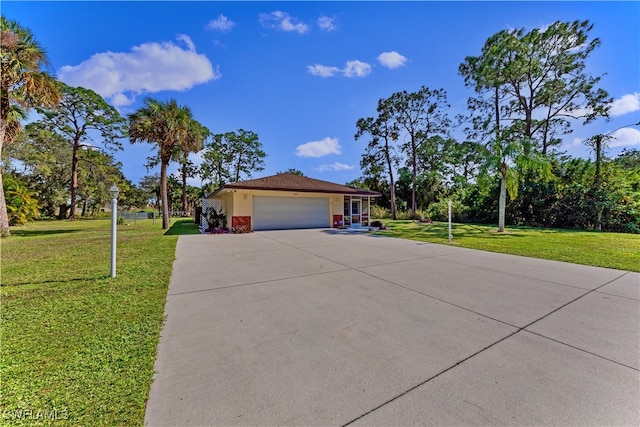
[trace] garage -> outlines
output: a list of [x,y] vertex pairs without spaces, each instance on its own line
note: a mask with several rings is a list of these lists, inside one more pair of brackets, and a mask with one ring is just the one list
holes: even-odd
[[[271,176],[226,184],[203,199],[202,206],[203,212],[212,207],[225,214],[228,230],[234,233],[243,233],[262,230],[325,228],[332,227],[369,227],[369,207],[372,199],[382,195],[378,192],[356,188],[291,173],[279,173]],[[202,231],[209,227],[203,216]]]
[[287,197],[253,196],[253,230],[289,229],[318,228],[330,227],[330,209],[328,197],[301,197],[295,196]]

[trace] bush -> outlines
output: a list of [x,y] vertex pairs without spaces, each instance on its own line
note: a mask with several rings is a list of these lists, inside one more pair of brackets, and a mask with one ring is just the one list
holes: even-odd
[[383,219],[387,219],[391,218],[391,214],[390,210],[384,207],[376,205],[372,205],[370,208],[370,218]]
[[35,193],[29,189],[26,185],[19,181],[17,177],[8,174],[4,177],[3,184],[9,224],[13,226],[26,224],[28,221],[36,219],[40,216],[40,205],[38,201],[35,197]]
[[206,222],[209,228],[212,229],[222,228],[226,227],[226,215],[221,209],[219,213],[214,207],[210,207],[206,209],[203,215]]
[[415,214],[409,210],[402,211],[398,211],[397,215],[397,219],[404,220],[417,220],[428,219],[430,218],[426,212],[421,210],[417,209]]
[[[442,200],[438,202],[431,203],[425,212],[425,216],[435,221],[440,221],[444,222],[448,221],[448,200]],[[464,222],[467,209],[468,208],[459,201],[455,200],[452,203],[452,221],[457,222]]]

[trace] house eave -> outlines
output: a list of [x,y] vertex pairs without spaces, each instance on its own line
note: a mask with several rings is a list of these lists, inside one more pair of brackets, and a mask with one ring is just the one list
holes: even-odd
[[224,186],[208,196],[207,198],[215,198],[216,196],[231,192],[238,190],[259,191],[276,191],[296,193],[312,193],[329,194],[349,196],[381,197],[382,194],[374,191],[366,190],[353,189],[353,191],[341,191],[317,189],[305,189],[281,187],[265,187],[247,186],[237,183],[229,184]]

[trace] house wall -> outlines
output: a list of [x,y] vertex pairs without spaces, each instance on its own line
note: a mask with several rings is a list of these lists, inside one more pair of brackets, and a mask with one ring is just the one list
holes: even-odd
[[227,226],[229,227],[232,221],[232,218],[234,209],[234,205],[235,205],[233,197],[233,193],[227,193],[223,194],[222,199],[224,203],[224,211],[226,214],[226,218]]
[[227,215],[227,224],[231,226],[233,217],[251,217],[253,212],[253,196],[291,197],[315,197],[329,199],[329,208],[330,216],[327,221],[332,225],[333,215],[342,215],[343,211],[344,196],[340,194],[314,193],[302,192],[276,191],[258,190],[238,190],[225,193],[216,197],[224,200],[225,211]]

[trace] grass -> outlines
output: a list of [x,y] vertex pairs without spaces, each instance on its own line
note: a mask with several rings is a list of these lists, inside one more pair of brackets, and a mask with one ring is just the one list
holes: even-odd
[[[545,229],[526,227],[507,227],[504,233],[498,233],[495,226],[463,224],[452,224],[453,241],[451,244],[462,247],[566,262],[640,272],[640,236],[632,234],[610,233],[555,229]],[[376,232],[378,234],[433,243],[448,244],[448,224],[435,222],[431,224],[425,224],[399,220],[395,221],[386,220],[382,222],[389,229]]]
[[2,268],[0,294],[0,352],[0,424],[37,425],[142,425],[146,401],[153,375],[153,368],[178,234],[198,233],[197,227],[186,220],[173,221],[170,230],[162,231],[159,221],[145,220],[118,226],[117,278],[110,278],[110,220],[83,220],[78,221],[42,221],[12,230],[12,236],[1,241]]

